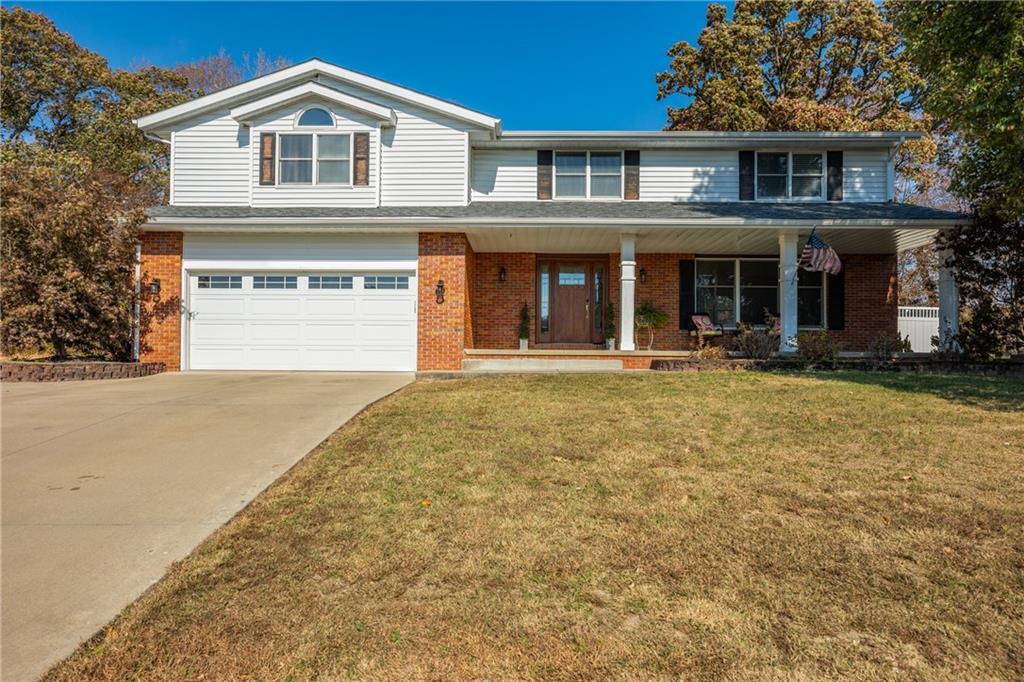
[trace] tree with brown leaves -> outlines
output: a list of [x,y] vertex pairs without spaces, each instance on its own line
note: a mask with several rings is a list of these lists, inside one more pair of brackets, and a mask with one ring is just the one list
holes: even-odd
[[[921,80],[903,51],[899,36],[882,10],[869,0],[738,0],[730,18],[724,5],[711,4],[707,11],[707,23],[694,46],[683,40],[669,49],[670,68],[657,75],[659,101],[681,95],[691,99],[685,106],[668,106],[667,130],[772,131],[810,131],[929,130],[929,122],[920,105]],[[896,167],[912,181],[915,191],[925,192],[931,180],[930,162],[935,156],[935,144],[931,137],[905,144]]]
[[0,62],[0,130],[3,136],[2,163],[3,282],[0,292],[4,313],[0,336],[5,352],[50,346],[58,358],[74,352],[124,357],[128,352],[132,321],[134,246],[145,206],[162,201],[166,186],[167,146],[145,139],[132,120],[186,100],[185,78],[155,66],[135,71],[112,71],[103,58],[81,47],[43,15],[18,8],[2,9],[4,47]]

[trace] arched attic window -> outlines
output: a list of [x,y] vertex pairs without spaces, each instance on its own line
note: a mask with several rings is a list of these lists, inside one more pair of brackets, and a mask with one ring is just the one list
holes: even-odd
[[301,114],[296,125],[302,127],[314,127],[333,126],[334,122],[333,118],[329,112],[318,107],[308,109]]

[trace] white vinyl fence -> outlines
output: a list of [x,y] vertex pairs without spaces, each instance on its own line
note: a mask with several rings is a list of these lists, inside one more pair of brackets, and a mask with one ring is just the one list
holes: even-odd
[[898,316],[898,330],[901,338],[910,338],[912,352],[930,352],[932,348],[931,340],[933,336],[937,336],[939,327],[939,307],[900,306]]

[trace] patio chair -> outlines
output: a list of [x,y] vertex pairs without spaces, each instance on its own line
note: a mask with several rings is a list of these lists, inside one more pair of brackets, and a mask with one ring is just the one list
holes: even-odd
[[711,316],[705,313],[698,313],[691,315],[691,319],[694,329],[690,331],[690,335],[698,337],[698,348],[703,347],[706,337],[713,337],[722,336],[724,331],[721,325],[716,325],[712,320]]

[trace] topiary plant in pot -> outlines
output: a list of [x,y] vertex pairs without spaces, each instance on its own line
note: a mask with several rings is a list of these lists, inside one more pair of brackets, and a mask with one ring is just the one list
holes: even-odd
[[520,316],[518,330],[519,346],[520,350],[528,350],[530,321],[529,318],[529,310],[527,304],[524,303],[520,311]]

